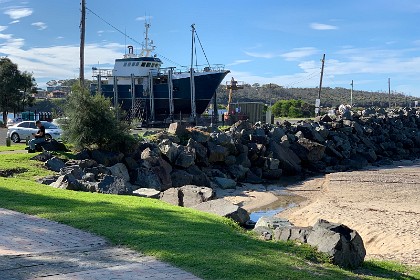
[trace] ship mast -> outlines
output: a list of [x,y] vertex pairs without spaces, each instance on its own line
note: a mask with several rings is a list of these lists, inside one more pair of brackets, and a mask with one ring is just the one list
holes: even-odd
[[153,41],[149,39],[149,34],[148,36],[150,25],[151,24],[146,21],[145,22],[145,37],[140,56],[143,57],[150,57],[150,53],[155,50],[155,46],[151,45],[153,44]]
[[80,86],[83,87],[84,85],[84,56],[85,36],[85,17],[86,13],[85,0],[81,0],[81,13],[80,32],[80,61],[79,78]]
[[196,118],[196,108],[195,91],[194,72],[194,64],[193,66],[194,60],[194,52],[195,32],[195,24],[193,24],[191,25],[192,31],[192,40],[191,59],[190,77],[190,81],[191,101],[191,119],[195,120]]

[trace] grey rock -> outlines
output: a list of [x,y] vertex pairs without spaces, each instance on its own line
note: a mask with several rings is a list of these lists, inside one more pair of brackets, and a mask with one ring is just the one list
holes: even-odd
[[248,152],[244,153],[242,153],[237,156],[236,159],[236,164],[241,165],[248,168],[251,167],[251,162],[248,157]]
[[217,200],[212,200],[198,204],[199,205],[192,206],[192,208],[205,212],[214,214],[225,217],[230,218],[235,221],[242,225],[246,224],[247,221],[249,221],[249,215],[247,211],[240,207],[224,199],[215,199]]
[[83,175],[82,180],[85,181],[89,182],[93,182],[97,181],[95,179],[95,174],[93,173],[85,173],[87,174]]
[[109,175],[105,175],[102,179],[101,181],[96,184],[96,191],[100,193],[109,194],[131,194],[133,190],[133,186],[122,178]]
[[271,139],[276,142],[278,143],[280,142],[282,137],[285,136],[285,132],[282,128],[278,127],[274,127],[270,132]]
[[244,179],[245,178],[247,173],[249,170],[250,169],[242,166],[243,165],[239,165],[233,164],[235,165],[229,165],[228,168],[229,173],[231,174],[233,178],[240,181]]
[[52,158],[46,161],[45,163],[45,167],[50,170],[57,172],[59,172],[61,168],[62,168],[66,166],[64,162],[60,159],[56,157],[52,157]]
[[195,155],[197,164],[201,164],[207,166],[208,164],[207,148],[197,141],[193,140],[194,139],[189,139],[187,146],[195,150]]
[[[178,149],[179,145],[174,143],[173,144],[171,140],[165,139],[158,145],[159,148],[161,153],[170,161],[168,162],[174,163],[178,155],[179,150]],[[143,155],[142,158],[143,160]]]
[[178,150],[176,159],[174,163],[177,166],[181,167],[186,168],[194,164],[195,160],[195,151],[193,148],[182,146],[178,146]]
[[332,223],[325,220],[320,220],[313,226],[312,230],[307,239],[307,243],[316,247],[321,252],[327,253],[328,255],[332,257],[333,263],[342,267],[349,268],[355,268],[361,265],[363,262],[366,252],[362,239],[359,234],[355,231],[342,224]]
[[195,165],[193,165],[186,169],[187,172],[193,176],[192,182],[190,182],[194,185],[201,186],[210,187],[210,181],[207,175]]
[[105,166],[111,166],[117,163],[122,161],[124,154],[104,151],[98,150],[94,150],[90,153],[93,160],[94,160],[99,164],[101,164]]
[[214,193],[213,189],[207,187],[203,187],[192,185],[187,185],[180,188],[180,206],[189,207],[205,202],[210,200],[214,197],[215,193]]
[[77,180],[74,176],[70,174],[65,174],[67,175],[62,175],[58,178],[56,182],[50,184],[51,187],[69,190],[80,191],[86,191],[86,189],[84,185]]
[[255,225],[255,228],[262,227],[273,229],[273,230],[279,227],[288,227],[292,226],[292,225],[289,220],[285,219],[286,218],[274,217],[264,216],[260,218],[259,218]]
[[111,175],[115,177],[121,178],[125,181],[127,182],[130,181],[130,176],[127,167],[122,163],[118,163],[108,168],[111,172]]
[[226,178],[220,177],[214,177],[213,179],[217,186],[223,189],[235,189],[237,184],[234,180]]
[[267,180],[277,180],[281,178],[282,174],[282,170],[280,169],[276,169],[274,170],[263,170],[262,177]]
[[292,175],[299,174],[301,171],[301,167],[300,165],[301,161],[297,155],[291,150],[280,143],[280,144],[274,142],[270,142],[270,149],[269,149],[272,153],[273,154],[273,158],[275,158],[279,160],[279,167],[284,171],[282,172],[286,175]]
[[298,241],[303,243],[307,243],[307,241],[312,229],[312,227],[301,227],[291,226],[288,226],[284,227],[279,227],[274,230],[273,235],[273,240],[292,241]]
[[74,176],[77,180],[81,180],[85,173],[80,166],[76,165],[72,165],[74,166],[66,166],[60,169],[60,174],[63,175],[70,174]]
[[37,155],[29,159],[32,160],[36,160],[38,161],[45,162],[52,158],[54,156],[49,152],[47,151],[43,151],[45,152],[40,153]]
[[186,134],[187,133],[186,126],[183,124],[179,122],[175,122],[170,124],[168,129],[168,133],[173,134],[174,134],[180,137]]
[[186,171],[182,170],[173,170],[171,174],[172,187],[182,187],[182,186],[191,184],[194,176],[190,174]]
[[226,157],[227,155],[228,157],[228,152],[227,148],[220,145],[217,145],[211,142],[209,142],[208,145],[208,161],[211,163],[224,162]]
[[141,188],[134,190],[132,193],[133,196],[136,196],[148,198],[152,198],[159,199],[160,197],[160,191],[154,189],[148,188]]
[[292,144],[292,150],[299,156],[301,160],[306,160],[312,162],[318,161],[322,159],[324,155],[326,147],[325,146],[318,143],[305,138],[302,138],[297,141],[293,146]]
[[41,178],[35,181],[41,184],[47,185],[51,185],[52,183],[56,182],[59,177],[58,175],[50,175],[52,176],[48,176]]
[[178,206],[181,206],[180,203],[181,194],[179,188],[171,188],[169,189],[168,189],[163,192],[161,192],[160,196],[160,200],[164,201],[170,204]]
[[162,191],[167,189],[171,187],[173,185],[169,186],[164,186],[161,181],[159,177],[159,176],[149,169],[143,168],[138,168],[136,173],[136,179],[134,183],[134,184],[143,188],[151,188],[156,189]]

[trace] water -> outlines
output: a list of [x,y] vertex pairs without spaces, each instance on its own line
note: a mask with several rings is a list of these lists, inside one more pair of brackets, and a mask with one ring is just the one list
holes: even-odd
[[250,213],[250,220],[254,222],[257,222],[259,218],[263,217],[264,216],[272,217],[285,210],[294,207],[298,205],[295,203],[291,203],[285,206],[272,209],[268,208],[264,210],[258,210]]

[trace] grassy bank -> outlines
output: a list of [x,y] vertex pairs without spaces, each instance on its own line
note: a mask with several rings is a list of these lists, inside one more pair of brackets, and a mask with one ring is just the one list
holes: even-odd
[[44,176],[51,173],[28,159],[33,155],[23,154],[0,154],[0,169],[25,168],[27,171],[12,178],[0,178],[0,207],[11,209],[64,223],[106,237],[112,244],[123,245],[156,257],[193,273],[205,279],[420,279],[420,271],[416,268],[410,268],[389,262],[367,262],[364,267],[355,272],[344,270],[325,262],[326,258],[307,246],[299,246],[292,243],[278,242],[263,242],[251,236],[227,219],[186,208],[172,206],[157,200],[126,196],[108,195],[60,190],[33,182],[34,176]]

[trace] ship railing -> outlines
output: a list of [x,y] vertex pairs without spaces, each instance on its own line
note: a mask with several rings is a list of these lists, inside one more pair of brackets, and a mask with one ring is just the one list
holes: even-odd
[[98,77],[99,74],[102,77],[112,77],[113,71],[113,69],[102,69],[94,67],[92,67],[92,76],[94,77]]
[[[193,67],[195,73],[214,72],[224,72],[225,70],[225,65],[221,64],[214,64],[212,65],[197,65]],[[187,66],[182,66],[178,68],[172,67],[174,75],[175,74],[189,73],[191,67]],[[160,72],[165,75],[167,75],[168,71],[172,68],[160,68]]]

